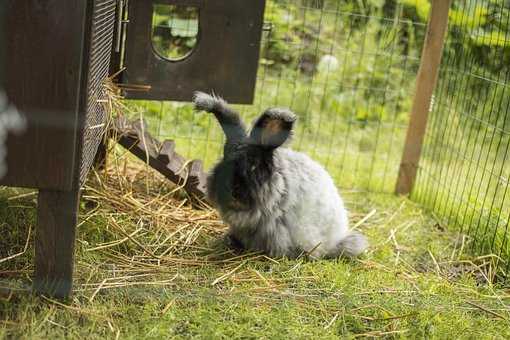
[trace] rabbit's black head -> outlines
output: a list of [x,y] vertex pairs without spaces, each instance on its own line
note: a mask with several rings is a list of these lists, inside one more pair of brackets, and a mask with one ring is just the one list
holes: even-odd
[[249,134],[247,132],[238,114],[227,105],[222,99],[202,93],[196,93],[194,100],[196,108],[214,113],[224,132],[226,137],[224,148],[224,157],[217,165],[209,178],[208,187],[209,197],[221,207],[238,210],[249,210],[260,198],[260,188],[269,181],[275,170],[274,157],[274,151],[289,139],[296,117],[290,110],[278,108],[272,108],[265,111],[255,122]]
[[[237,126],[236,138],[230,138],[227,134],[223,160],[216,166],[210,181],[209,192],[215,194],[215,199],[220,206],[237,210],[248,210],[254,206],[258,200],[265,199],[260,194],[260,187],[269,182],[275,170],[274,157],[274,151],[289,139],[291,135],[295,117],[293,113],[285,109],[272,108],[266,111],[256,120],[249,134],[246,133],[242,125]],[[241,128],[244,133],[241,138],[237,138],[240,134]]]

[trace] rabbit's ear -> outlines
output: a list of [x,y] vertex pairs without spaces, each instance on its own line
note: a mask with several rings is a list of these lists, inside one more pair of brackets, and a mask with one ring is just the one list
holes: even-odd
[[250,140],[255,144],[272,149],[279,147],[291,136],[294,123],[296,121],[296,117],[294,113],[287,109],[277,108],[272,108],[265,111],[255,122],[250,135]]
[[221,126],[226,136],[227,143],[234,143],[239,142],[246,137],[246,129],[237,112],[228,106],[227,102],[215,95],[211,95],[201,92],[195,92],[194,95],[193,100],[196,110],[209,112],[213,113]]

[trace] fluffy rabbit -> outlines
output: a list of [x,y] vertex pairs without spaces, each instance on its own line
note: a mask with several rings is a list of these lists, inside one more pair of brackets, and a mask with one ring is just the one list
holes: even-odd
[[362,253],[367,248],[367,241],[363,235],[355,231],[349,231],[347,212],[332,179],[323,167],[305,155],[282,146],[291,135],[296,116],[288,109],[272,108],[265,111],[255,122],[249,134],[237,113],[221,98],[196,91],[194,98],[195,109],[213,113],[221,126],[226,137],[223,159],[216,165],[208,177],[207,188],[210,201],[216,206],[222,218],[230,228],[228,235],[232,241],[246,249],[262,251],[273,257],[284,256],[294,258],[304,253],[313,258],[331,258],[339,256],[353,257]]

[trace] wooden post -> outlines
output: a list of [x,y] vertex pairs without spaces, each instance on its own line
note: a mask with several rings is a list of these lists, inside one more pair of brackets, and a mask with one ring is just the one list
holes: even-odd
[[[3,46],[0,50],[0,95],[4,95],[5,79],[5,74],[4,76],[5,68],[5,57],[4,53],[5,47],[5,40],[4,33],[5,17],[4,17],[6,12],[5,8],[6,6],[4,1],[3,0],[0,4],[0,46]],[[0,105],[0,110],[3,109]],[[0,103],[1,106],[3,104],[1,103]]]
[[38,197],[38,212],[37,217],[38,221],[35,244],[35,266],[34,289],[38,294],[59,298],[65,298],[70,294],[72,286],[75,235],[79,198],[79,190],[61,191],[40,190]]
[[449,8],[452,0],[432,0],[432,5],[424,46],[422,51],[420,67],[418,73],[416,83],[415,94],[406,139],[404,150],[400,166],[396,188],[396,194],[409,194],[413,187],[416,178],[428,116],[432,96],[436,85],[448,23],[448,18]]

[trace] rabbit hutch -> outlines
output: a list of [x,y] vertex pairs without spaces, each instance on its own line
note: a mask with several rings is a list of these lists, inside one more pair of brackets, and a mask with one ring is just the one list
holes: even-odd
[[[0,180],[0,185],[33,188],[39,189],[38,198],[34,289],[38,292],[59,297],[68,295],[72,286],[73,258],[80,190],[93,163],[107,127],[108,114],[103,104],[105,100],[104,83],[109,76],[124,68],[116,80],[126,85],[126,98],[169,100],[190,100],[194,90],[217,91],[233,102],[246,103],[252,102],[265,1],[251,1],[245,4],[234,0],[211,1],[193,0],[124,1],[119,0],[67,1],[59,0],[43,1],[12,1],[2,2],[3,62],[3,87],[10,104],[16,107],[26,121],[26,127],[22,133],[9,135],[7,141],[6,174]],[[169,6],[190,5],[199,13],[200,27],[197,46],[189,57],[179,60],[167,59],[156,53],[151,44],[151,25],[154,8],[159,5]],[[167,157],[172,143],[167,143]]]
[[[510,7],[503,1],[476,0],[467,2],[412,0],[374,1],[370,8],[364,1],[316,0],[144,0],[46,1],[7,1],[0,5],[4,7],[4,88],[9,100],[25,117],[28,126],[23,134],[10,134],[7,143],[7,173],[0,181],[2,185],[39,188],[34,289],[56,296],[68,296],[72,286],[73,248],[80,190],[93,164],[102,164],[106,155],[103,137],[108,128],[119,133],[117,142],[176,184],[181,183],[190,196],[204,197],[205,170],[221,155],[223,140],[208,117],[200,116],[187,104],[195,91],[214,92],[236,106],[242,117],[250,119],[268,107],[288,107],[296,113],[299,122],[292,147],[310,155],[328,170],[338,187],[390,194],[404,194],[435,214],[441,222],[469,236],[473,252],[496,255],[499,274],[506,276],[510,255],[507,232],[510,213],[508,157],[510,137],[509,126]],[[141,113],[132,121],[122,117],[111,122],[105,103],[104,81],[113,80],[127,103]]]

